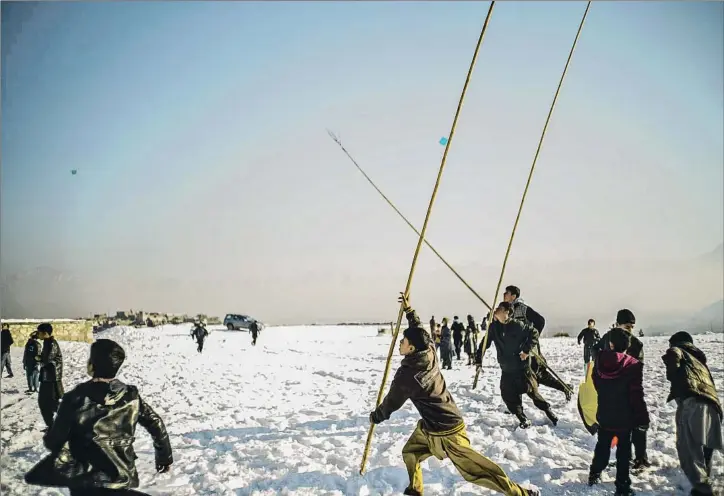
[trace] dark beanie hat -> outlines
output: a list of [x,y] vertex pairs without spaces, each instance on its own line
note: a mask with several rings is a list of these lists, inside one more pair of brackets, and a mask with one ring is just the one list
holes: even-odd
[[430,336],[426,330],[419,327],[411,327],[404,330],[403,334],[410,344],[415,347],[416,351],[425,351],[432,344],[431,341]]
[[684,331],[679,331],[672,335],[669,340],[669,344],[671,345],[688,343],[689,344],[693,344],[693,338],[688,332]]
[[617,323],[622,325],[627,324],[635,324],[636,320],[633,312],[628,309],[623,309],[618,311],[616,319]]
[[49,323],[42,323],[37,326],[37,331],[46,333],[50,335],[52,335],[53,331],[53,326]]

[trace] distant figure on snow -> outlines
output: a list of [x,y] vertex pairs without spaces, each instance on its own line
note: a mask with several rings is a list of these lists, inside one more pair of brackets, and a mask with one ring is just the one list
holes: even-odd
[[530,427],[531,423],[524,413],[522,399],[523,394],[528,395],[538,409],[542,410],[553,424],[557,425],[558,419],[551,409],[550,405],[539,393],[535,374],[531,367],[531,351],[535,349],[538,341],[538,332],[534,327],[512,318],[513,312],[512,304],[506,302],[501,302],[495,311],[493,320],[487,332],[488,338],[484,338],[476,354],[476,367],[482,367],[483,354],[491,345],[495,344],[498,363],[501,369],[500,390],[502,399],[510,413],[516,416],[522,429]]
[[43,344],[41,356],[40,386],[38,396],[38,402],[42,417],[47,427],[44,431],[46,431],[53,425],[53,418],[58,409],[60,400],[64,393],[62,381],[63,375],[63,358],[61,350],[58,343],[53,336],[53,326],[49,323],[43,323],[37,326],[37,332],[39,339],[43,340]]
[[79,385],[64,396],[56,419],[43,441],[50,454],[33,467],[25,476],[27,484],[70,488],[70,496],[145,496],[140,492],[131,489],[139,486],[139,479],[135,464],[136,456],[133,445],[137,423],[145,428],[153,440],[156,470],[160,473],[168,472],[173,462],[171,446],[163,421],[140,396],[136,387],[122,383],[116,376],[125,359],[125,353],[122,347],[112,340],[100,339],[91,344],[87,370],[92,379]]
[[2,369],[6,368],[8,373],[7,378],[13,378],[13,373],[11,367],[11,347],[14,341],[8,324],[4,324],[0,333],[0,374],[2,373]]
[[466,481],[511,496],[536,496],[540,494],[537,490],[527,489],[510,480],[501,467],[471,448],[463,418],[449,391],[440,370],[437,356],[427,333],[422,327],[417,315],[411,308],[403,295],[400,299],[404,305],[409,325],[403,333],[403,338],[399,346],[399,352],[404,358],[394,377],[388,393],[378,408],[370,414],[370,423],[379,424],[387,420],[410,399],[422,418],[401,452],[407,469],[410,483],[404,491],[405,495],[421,496],[423,492],[423,477],[420,463],[433,455],[440,460],[448,457]]
[[430,333],[433,334],[434,334],[434,332],[437,327],[437,326],[434,315],[433,315],[430,320],[429,322],[430,326]]
[[676,446],[681,468],[692,485],[691,496],[714,495],[709,479],[711,475],[713,451],[723,449],[722,430],[722,409],[711,373],[707,365],[706,355],[694,345],[692,336],[683,330],[674,334],[669,340],[669,348],[662,358],[666,368],[666,376],[672,385],[667,401],[675,400],[677,405],[676,418]]
[[456,358],[457,356],[457,360],[461,360],[461,350],[463,343],[463,337],[465,329],[463,324],[458,320],[458,316],[454,316],[454,320],[451,328],[453,336]]
[[579,333],[577,340],[579,346],[583,340],[584,348],[584,364],[588,364],[591,360],[593,347],[600,338],[598,330],[595,327],[596,324],[594,319],[588,319],[588,326]]
[[442,368],[445,369],[452,370],[452,364],[454,351],[452,339],[452,333],[448,325],[448,317],[443,318],[441,331],[440,346],[440,352],[442,364]]
[[467,365],[470,366],[474,365],[474,356],[477,349],[477,344],[478,332],[477,325],[471,315],[467,315],[467,321],[468,325],[465,331],[464,345],[464,351],[468,357],[468,361]]
[[39,363],[41,360],[41,345],[38,339],[37,331],[32,333],[31,333],[25,346],[23,358],[23,365],[26,375],[28,386],[28,393],[37,392],[39,388],[39,382],[40,376]]
[[632,335],[620,327],[608,332],[607,347],[601,351],[595,364],[593,379],[598,395],[597,419],[599,426],[598,437],[589,474],[589,485],[592,486],[601,482],[601,474],[607,467],[609,462],[611,447],[614,436],[618,438],[616,453],[616,496],[628,496],[634,494],[631,488],[631,480],[629,476],[633,433],[637,427],[648,426],[650,421],[644,397],[643,382],[643,364],[635,358],[624,353],[630,347]]
[[435,348],[437,352],[438,351],[440,347],[442,330],[441,332],[441,324],[436,324],[436,327],[433,333],[433,339],[435,344]]
[[204,322],[200,320],[195,326],[192,332],[194,337],[197,341],[198,347],[197,349],[198,353],[202,353],[205,339],[209,334]]
[[249,328],[250,332],[252,336],[252,345],[255,346],[256,344],[257,339],[259,331],[259,327],[257,322],[253,320]]
[[[537,330],[539,336],[542,336],[545,325],[545,318],[531,307],[526,304],[520,296],[521,293],[519,288],[511,285],[506,287],[503,297],[504,301],[513,305],[513,314],[512,318],[519,320],[533,327]],[[535,372],[537,383],[564,393],[567,402],[571,400],[573,391],[573,385],[566,384],[554,376],[549,370],[545,359],[540,349],[540,345],[538,342],[533,350],[540,358],[532,355],[531,362],[532,370]]]

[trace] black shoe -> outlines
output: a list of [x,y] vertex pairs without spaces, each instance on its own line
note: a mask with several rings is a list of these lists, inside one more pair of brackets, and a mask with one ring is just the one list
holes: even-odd
[[8,378],[13,378],[14,376],[12,373],[7,376],[5,377]]
[[601,483],[601,474],[600,472],[596,472],[590,471],[589,473],[588,484],[589,486],[593,486]]
[[558,417],[550,410],[547,410],[545,413],[546,415],[553,424],[555,426],[557,426],[558,421]]
[[619,487],[616,489],[615,496],[634,496],[635,492],[629,487],[631,486],[628,486],[624,487]]
[[422,493],[412,488],[408,487],[403,492],[404,495],[413,496],[422,496]]
[[571,385],[568,385],[569,389],[565,390],[564,392],[567,403],[568,402],[572,399],[572,395],[573,389]]
[[517,415],[517,417],[519,421],[519,426],[521,429],[525,429],[529,428],[532,424],[530,420],[524,415]]
[[633,464],[631,470],[634,471],[640,471],[650,467],[653,465],[646,459],[637,459],[632,462],[634,463]]

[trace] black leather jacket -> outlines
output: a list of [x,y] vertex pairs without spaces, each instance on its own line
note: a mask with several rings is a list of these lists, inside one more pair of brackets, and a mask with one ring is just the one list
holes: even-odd
[[44,340],[41,357],[41,381],[46,382],[61,382],[63,374],[63,359],[59,344],[52,335],[50,338]]
[[[162,420],[140,397],[137,388],[115,379],[107,383],[88,381],[77,386],[63,397],[57,416],[51,428],[44,437],[44,444],[51,452],[51,456],[64,461],[64,465],[56,462],[52,473],[35,474],[31,483],[42,485],[57,485],[52,482],[61,476],[65,487],[100,487],[113,489],[136,488],[139,484],[135,463],[136,455],[132,445],[137,424],[143,426],[153,438],[156,465],[170,465],[173,460],[169,438]],[[40,468],[41,463],[32,470]]]

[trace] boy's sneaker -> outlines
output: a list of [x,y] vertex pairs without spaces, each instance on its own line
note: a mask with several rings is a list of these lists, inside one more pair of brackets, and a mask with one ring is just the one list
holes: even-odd
[[601,483],[601,474],[600,472],[596,472],[590,471],[589,473],[588,484],[589,486],[593,486],[597,484]]
[[625,487],[620,487],[616,489],[615,496],[633,496],[636,494],[629,486]]
[[527,488],[529,489],[525,489],[525,495],[528,496],[541,496],[541,493],[539,489],[531,488]]
[[525,429],[529,428],[532,424],[530,420],[526,417],[522,415],[518,417],[519,423],[520,421],[519,426],[521,429]]
[[548,410],[545,412],[548,419],[554,424],[552,425],[557,426],[558,421],[558,417],[550,410]]
[[422,496],[422,493],[410,487],[407,487],[403,492],[404,495],[411,496]]
[[650,467],[653,465],[646,459],[637,459],[632,462],[634,463],[633,464],[631,470],[634,471],[640,471]]

